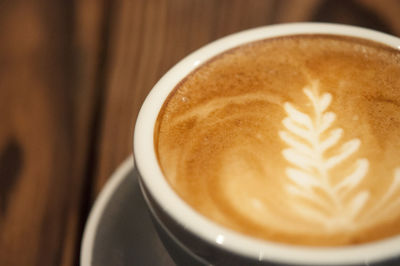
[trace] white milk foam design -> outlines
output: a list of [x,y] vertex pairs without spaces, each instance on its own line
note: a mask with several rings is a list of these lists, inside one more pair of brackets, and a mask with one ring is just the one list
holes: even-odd
[[[338,144],[343,135],[343,128],[331,128],[336,118],[336,113],[326,111],[331,103],[333,96],[329,93],[319,94],[319,81],[313,81],[310,86],[303,89],[313,109],[314,114],[307,114],[300,111],[290,103],[286,102],[284,106],[287,116],[282,122],[287,131],[279,131],[279,136],[289,147],[282,151],[282,155],[292,166],[286,168],[286,175],[290,181],[286,186],[286,191],[294,196],[313,204],[301,204],[297,201],[292,210],[304,219],[322,225],[328,231],[335,231],[350,230],[375,224],[390,215],[393,210],[400,207],[400,197],[395,198],[395,194],[400,188],[400,167],[395,168],[393,182],[383,197],[368,210],[363,209],[370,198],[369,190],[361,190],[355,193],[356,188],[368,174],[370,164],[367,158],[361,158],[354,160],[352,173],[343,177],[340,182],[333,184],[330,171],[356,153],[360,147],[361,141],[356,138],[350,140],[339,146]],[[325,155],[326,151],[331,148],[338,151],[329,157]],[[323,192],[326,197],[322,197],[317,193],[316,189]]]

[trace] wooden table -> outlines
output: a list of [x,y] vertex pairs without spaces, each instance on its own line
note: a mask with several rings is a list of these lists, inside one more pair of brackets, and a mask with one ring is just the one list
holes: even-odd
[[157,1],[99,0],[63,1],[43,0],[39,1],[16,0],[0,1],[0,265],[38,265],[78,265],[80,242],[84,224],[92,203],[109,176],[119,163],[131,153],[133,129],[138,110],[146,95],[163,73],[187,54],[205,44],[227,34],[262,25],[300,21],[321,21],[356,25],[374,29],[400,36],[400,1],[393,0],[377,1],[372,0],[354,1],[280,0],[275,1],[251,0],[183,0]]

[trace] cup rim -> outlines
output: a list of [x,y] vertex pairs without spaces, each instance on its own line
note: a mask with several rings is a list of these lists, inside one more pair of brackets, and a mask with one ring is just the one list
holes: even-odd
[[151,195],[163,210],[186,229],[210,244],[239,255],[261,261],[265,260],[280,263],[304,264],[311,265],[322,264],[327,265],[364,263],[386,260],[400,255],[400,236],[396,236],[379,241],[352,246],[332,247],[312,247],[284,244],[258,239],[244,235],[219,225],[198,213],[176,194],[164,177],[157,160],[154,143],[154,130],[158,114],[166,98],[181,80],[200,65],[222,52],[247,43],[270,38],[289,35],[306,34],[323,34],[356,37],[374,41],[400,50],[400,38],[373,30],[353,26],[327,23],[292,23],[264,26],[229,35],[200,48],[183,59],[170,69],[155,85],[146,98],[142,106],[137,119],[134,132],[134,155],[138,171],[143,182]]

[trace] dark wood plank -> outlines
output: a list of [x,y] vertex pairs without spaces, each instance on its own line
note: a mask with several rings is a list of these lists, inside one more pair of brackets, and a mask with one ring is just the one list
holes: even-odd
[[119,0],[113,16],[115,20],[111,32],[106,75],[107,79],[103,110],[104,114],[101,124],[101,136],[99,142],[98,163],[94,193],[96,195],[114,169],[132,150],[132,139],[134,123],[141,104],[151,88],[167,69],[192,51],[209,42],[225,35],[245,29],[269,24],[304,21],[334,22],[361,26],[379,30],[394,34],[400,34],[399,1],[393,0],[376,1],[372,0],[346,1],[300,0],[261,0],[238,1],[222,0],[218,1],[204,0],[187,1],[183,0],[167,1],[158,0],[142,1]]
[[94,108],[96,99],[95,78],[99,55],[99,36],[101,29],[103,9],[102,1],[76,1],[76,5],[69,1],[31,1],[15,0],[0,3],[0,185],[0,265],[76,265],[82,224],[82,204],[86,179],[89,146],[94,116]]
[[396,0],[374,1],[376,0],[358,0],[359,4],[369,11],[374,14],[384,23],[389,27],[393,35],[400,36],[400,1]]
[[72,155],[75,183],[72,184],[79,194],[75,202],[72,202],[73,209],[67,223],[66,230],[64,236],[64,244],[62,252],[63,256],[61,261],[61,265],[79,265],[80,247],[82,235],[87,216],[90,209],[92,184],[94,175],[94,167],[96,158],[98,131],[98,123],[101,113],[98,111],[101,109],[104,78],[103,78],[105,51],[107,44],[109,21],[109,16],[111,9],[111,1],[105,0],[73,0],[74,12],[73,20],[71,22],[73,25],[73,38],[72,43],[75,61],[73,66],[75,70],[73,77],[75,81],[69,89],[74,90],[74,103],[72,107],[75,110],[73,118],[75,122],[74,126],[75,136],[73,137],[75,150]]

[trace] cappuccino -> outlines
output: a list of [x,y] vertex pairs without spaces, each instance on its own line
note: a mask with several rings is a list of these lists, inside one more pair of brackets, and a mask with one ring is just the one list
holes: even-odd
[[249,43],[221,54],[201,66],[180,82],[166,100],[157,120],[154,135],[157,156],[162,170],[167,180],[180,197],[197,211],[217,223],[247,235],[272,241],[300,245],[328,246],[349,245],[377,240],[400,234],[400,52],[387,46],[358,38],[329,35],[294,35]]

